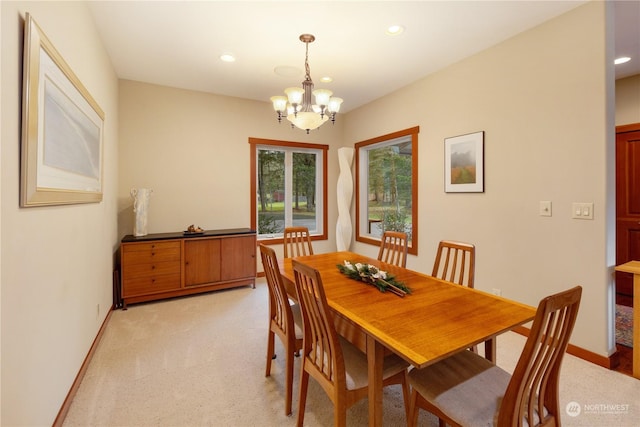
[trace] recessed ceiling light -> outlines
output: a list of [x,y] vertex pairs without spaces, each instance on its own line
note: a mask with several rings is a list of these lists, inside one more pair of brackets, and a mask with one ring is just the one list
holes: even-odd
[[224,62],[235,62],[236,58],[231,54],[222,54],[220,57],[220,59]]
[[404,27],[400,25],[395,24],[388,27],[385,32],[388,35],[397,35],[401,34],[404,30]]
[[614,60],[614,64],[619,65],[619,64],[623,64],[630,61],[632,59],[629,57],[619,57]]
[[295,77],[302,76],[303,74],[302,70],[300,68],[292,66],[278,66],[274,68],[274,73],[277,75],[284,77]]
[[325,76],[321,78],[320,81],[324,83],[329,83],[333,81],[332,77],[328,76]]

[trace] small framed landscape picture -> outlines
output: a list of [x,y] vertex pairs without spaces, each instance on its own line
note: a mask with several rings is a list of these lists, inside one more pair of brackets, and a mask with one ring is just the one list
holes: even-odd
[[469,134],[447,138],[445,138],[445,192],[484,192],[484,131]]

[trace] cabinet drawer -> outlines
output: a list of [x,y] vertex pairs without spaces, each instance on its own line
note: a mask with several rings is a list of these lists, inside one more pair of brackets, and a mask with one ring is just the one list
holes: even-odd
[[155,242],[127,245],[123,247],[122,258],[123,265],[149,263],[171,261],[180,261],[180,241],[174,242]]
[[140,277],[127,280],[128,279],[123,279],[122,297],[124,298],[155,293],[172,290],[179,289],[181,277],[180,273],[175,274],[159,275],[151,275],[144,277]]
[[122,275],[124,280],[144,276],[151,276],[153,275],[158,276],[168,274],[180,274],[180,261],[172,261],[170,262],[159,262],[139,264],[124,264]]

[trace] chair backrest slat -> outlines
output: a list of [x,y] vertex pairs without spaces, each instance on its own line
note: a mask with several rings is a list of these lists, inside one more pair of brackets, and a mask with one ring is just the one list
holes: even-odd
[[473,288],[474,286],[475,264],[475,246],[467,243],[442,240],[439,244],[432,272],[432,276],[444,280]]
[[383,262],[401,267],[406,267],[406,263],[408,250],[408,237],[406,233],[393,231],[385,231],[382,237],[378,256],[378,260]]
[[283,236],[284,250],[284,258],[291,258],[299,256],[313,255],[313,248],[311,242],[309,231],[307,227],[298,226],[296,227],[289,227],[285,228]]

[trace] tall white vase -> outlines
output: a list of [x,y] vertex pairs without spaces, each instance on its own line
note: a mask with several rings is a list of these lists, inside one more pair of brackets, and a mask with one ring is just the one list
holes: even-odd
[[135,217],[133,236],[144,236],[148,234],[147,230],[148,216],[148,207],[151,194],[153,190],[144,188],[133,188],[129,191],[134,201],[134,205],[133,209]]
[[345,147],[338,149],[338,156],[340,172],[337,183],[337,198],[338,216],[336,228],[336,242],[338,251],[348,251],[350,246],[352,235],[352,224],[350,214],[351,203],[353,194],[353,180],[351,170],[354,154],[354,149]]

